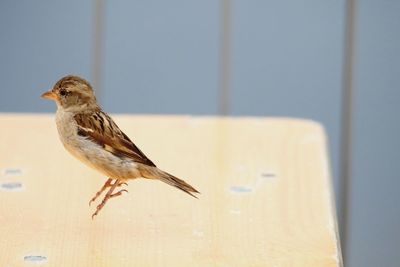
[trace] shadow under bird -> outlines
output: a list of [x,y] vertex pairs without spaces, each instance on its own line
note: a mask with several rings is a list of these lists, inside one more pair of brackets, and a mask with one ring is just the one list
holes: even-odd
[[197,198],[193,193],[199,193],[196,189],[184,181],[172,175],[157,168],[155,164],[122,132],[110,116],[103,112],[98,104],[92,87],[86,80],[79,77],[70,75],[62,78],[54,85],[53,89],[43,94],[43,98],[55,101],[57,105],[56,120],[56,124],[60,139],[67,151],[84,163],[105,175],[109,178],[103,186],[90,201],[89,205],[94,201],[107,189],[108,190],[102,201],[97,207],[91,218],[94,218],[104,206],[109,199],[120,195],[128,190],[123,189],[114,193],[116,188],[126,184],[128,180],[139,178],[158,179],[183,191],[192,196]]

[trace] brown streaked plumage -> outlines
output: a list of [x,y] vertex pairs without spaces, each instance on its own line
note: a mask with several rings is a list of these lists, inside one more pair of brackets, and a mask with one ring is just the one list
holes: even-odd
[[86,137],[98,144],[111,153],[119,157],[129,157],[136,162],[156,167],[156,166],[151,160],[147,158],[141,150],[123,133],[109,116],[100,110],[89,115],[85,114],[76,114],[74,117],[78,125],[78,135]]
[[151,179],[158,179],[177,188],[194,197],[194,193],[200,193],[195,189],[184,181],[157,168],[155,164],[122,132],[116,124],[98,105],[91,85],[85,80],[79,77],[70,75],[60,79],[54,86],[52,90],[47,92],[42,95],[43,98],[54,100],[57,105],[56,121],[60,139],[66,149],[74,156],[89,166],[108,176],[109,178],[101,189],[91,200],[89,204],[94,201],[108,188],[109,189],[103,200],[97,207],[96,212],[92,215],[92,219],[101,210],[109,199],[120,195],[128,190],[123,189],[115,193],[113,193],[116,188],[126,184],[126,181],[141,177]]

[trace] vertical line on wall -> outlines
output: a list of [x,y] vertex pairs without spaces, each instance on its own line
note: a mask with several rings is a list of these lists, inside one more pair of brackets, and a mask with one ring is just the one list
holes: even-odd
[[220,63],[219,100],[219,115],[229,115],[231,111],[230,108],[231,72],[231,28],[232,20],[231,22],[232,12],[232,0],[221,0],[221,32]]
[[92,58],[93,56],[92,67],[92,82],[95,89],[96,95],[100,103],[102,99],[102,78],[103,56],[104,37],[105,4],[104,0],[93,0],[94,6],[94,22],[93,45],[93,51]]
[[341,244],[344,262],[347,262],[348,243],[349,237],[351,199],[350,198],[352,182],[352,168],[353,128],[353,121],[354,81],[355,42],[356,14],[356,0],[347,0],[346,7],[345,38],[344,56],[343,77],[342,100],[341,129],[341,145],[340,170],[341,184],[340,193],[341,199],[340,206],[341,213],[339,226],[341,231]]

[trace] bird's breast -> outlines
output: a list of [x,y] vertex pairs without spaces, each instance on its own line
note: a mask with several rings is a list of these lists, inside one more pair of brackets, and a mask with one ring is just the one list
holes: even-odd
[[74,119],[74,114],[59,109],[56,114],[56,122],[57,128],[61,142],[65,145],[72,145],[77,142],[77,127],[78,127],[76,122]]

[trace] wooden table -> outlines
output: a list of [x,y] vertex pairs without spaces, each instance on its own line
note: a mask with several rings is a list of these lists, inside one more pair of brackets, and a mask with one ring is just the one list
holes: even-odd
[[131,181],[128,186],[129,194],[111,200],[95,219],[90,218],[96,206],[88,207],[88,201],[107,178],[88,168],[69,155],[59,142],[53,115],[22,115],[2,114],[0,121],[0,266],[9,267],[38,265],[49,266],[174,266],[306,266],[341,266],[341,255],[338,238],[333,197],[324,130],[320,125],[312,121],[280,118],[229,118],[174,116],[113,116],[120,127],[159,167],[189,182],[202,193],[197,200],[162,182],[142,179]]

